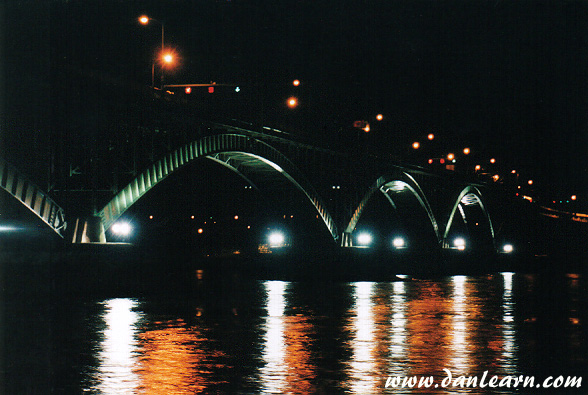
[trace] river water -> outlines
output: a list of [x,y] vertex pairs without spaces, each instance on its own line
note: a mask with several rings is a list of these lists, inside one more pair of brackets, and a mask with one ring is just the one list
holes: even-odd
[[[197,271],[190,288],[140,296],[123,294],[83,296],[62,295],[22,284],[2,293],[2,387],[5,394],[182,394],[205,393],[325,393],[373,394],[384,393],[537,393],[537,389],[514,387],[490,388],[487,383],[492,376],[534,376],[534,387],[547,377],[574,376],[583,378],[581,389],[551,388],[544,393],[588,393],[587,276],[573,273],[548,274],[519,274],[507,272],[473,276],[449,276],[432,279],[401,278],[397,281],[376,282],[280,281],[260,280],[233,275],[211,276],[205,271]],[[432,377],[432,388],[385,388],[390,377]],[[477,387],[441,386],[449,371],[454,379],[460,375],[478,378]],[[479,382],[486,371],[485,388]]]

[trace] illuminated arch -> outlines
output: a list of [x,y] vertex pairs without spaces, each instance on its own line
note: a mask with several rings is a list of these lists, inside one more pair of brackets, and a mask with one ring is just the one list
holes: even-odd
[[444,247],[449,247],[447,239],[455,217],[455,214],[458,210],[467,225],[467,218],[462,206],[469,206],[478,205],[487,221],[489,234],[493,243],[494,243],[495,237],[494,230],[491,219],[482,199],[482,194],[478,188],[474,186],[467,186],[461,191],[452,208],[443,236],[443,243]]
[[354,212],[344,232],[342,239],[342,246],[352,246],[351,236],[356,226],[367,203],[374,193],[378,190],[384,194],[391,204],[393,208],[397,208],[391,193],[398,193],[407,191],[415,197],[420,206],[425,212],[430,222],[432,230],[437,238],[437,242],[441,242],[441,238],[438,225],[432,210],[426,197],[419,184],[412,176],[405,172],[400,172],[391,176],[383,176],[378,178],[370,187]]
[[178,169],[197,159],[204,158],[212,159],[235,171],[250,183],[249,179],[241,167],[247,166],[253,171],[269,171],[280,174],[293,184],[297,188],[310,200],[335,240],[339,238],[335,222],[316,191],[294,164],[285,156],[269,145],[259,140],[246,136],[235,134],[220,134],[205,137],[187,144],[171,152],[147,168],[118,193],[98,214],[102,219],[105,229],[109,228],[121,215],[149,190]]
[[18,200],[29,209],[60,236],[63,237],[63,232],[66,227],[65,214],[63,209],[58,205],[43,191],[18,172],[15,167],[9,164],[0,157],[0,187]]

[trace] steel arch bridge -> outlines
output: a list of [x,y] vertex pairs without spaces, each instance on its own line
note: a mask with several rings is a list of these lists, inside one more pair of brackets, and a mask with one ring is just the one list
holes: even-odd
[[338,239],[338,232],[334,221],[317,192],[295,165],[286,157],[278,151],[262,141],[246,136],[234,134],[222,134],[205,137],[180,147],[162,158],[146,169],[134,179],[113,198],[99,213],[104,227],[108,228],[132,205],[147,192],[172,173],[192,161],[203,158],[209,158],[233,170],[253,186],[258,187],[252,180],[251,174],[261,172],[277,173],[287,179],[309,199],[324,222],[334,239]]
[[[106,242],[105,232],[127,210],[153,188],[177,170],[197,160],[208,159],[232,170],[253,187],[264,190],[267,186],[286,182],[301,192],[305,198],[315,209],[335,243],[343,247],[353,247],[353,234],[368,203],[378,191],[388,200],[391,210],[401,214],[406,221],[433,248],[451,248],[450,237],[454,228],[470,229],[469,217],[483,218],[482,231],[490,243],[494,243],[495,233],[486,198],[482,191],[486,186],[456,179],[454,174],[432,174],[421,169],[366,157],[353,159],[348,155],[297,142],[285,135],[221,124],[206,123],[205,132],[188,142],[181,144],[147,166],[114,195],[102,208],[85,217],[71,218],[48,195],[17,172],[15,168],[4,161],[0,161],[0,186],[26,206],[61,236],[65,236],[66,220],[75,222],[72,239],[73,243]],[[331,186],[339,183],[346,192],[339,196],[329,195]]]

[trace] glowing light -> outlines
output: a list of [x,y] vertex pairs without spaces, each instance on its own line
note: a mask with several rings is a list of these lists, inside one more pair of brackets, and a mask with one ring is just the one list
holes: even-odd
[[147,15],[143,15],[139,17],[139,22],[144,25],[148,24],[149,22],[149,17],[145,16]]
[[398,249],[405,247],[405,243],[404,239],[400,237],[397,237],[393,239],[393,246]]
[[529,181],[528,179],[528,184],[531,185],[533,184],[533,180],[531,178]]
[[434,133],[433,135],[432,133],[428,135],[428,140],[433,140],[435,138]]
[[367,245],[371,244],[372,240],[372,236],[368,233],[362,233],[358,235],[357,240],[358,244],[361,245]]
[[493,159],[490,159],[490,163],[494,164],[496,162],[495,158],[491,158]]
[[196,231],[200,234],[204,233],[203,232],[203,228],[200,228]]
[[456,238],[454,241],[454,246],[459,250],[465,250],[465,248],[466,244],[464,239],[462,238]]
[[576,200],[577,198],[577,196],[576,195],[572,195],[571,198],[571,200]]
[[149,219],[153,219],[154,218],[152,214],[151,216],[150,214]]
[[433,162],[433,159],[429,159],[428,162],[430,164],[434,163]]
[[512,174],[516,174],[516,170],[512,170],[511,172]]
[[239,218],[238,214],[237,216],[236,214],[234,217],[235,220],[238,220]]
[[363,129],[366,133],[370,131],[370,127],[369,123],[366,123],[366,125]]
[[190,94],[192,90],[191,87],[186,87],[185,89],[185,93],[188,94]]
[[300,85],[300,81],[297,79],[296,78],[293,82],[294,87],[295,86],[299,86]]
[[274,232],[270,234],[268,238],[270,246],[275,247],[279,247],[283,245],[285,240],[284,234],[279,232]]
[[495,182],[497,182],[499,180],[500,176],[497,174],[496,174],[492,177]]
[[171,53],[167,53],[163,55],[162,58],[164,62],[170,64],[172,63],[174,59],[172,54]]
[[481,167],[480,165],[476,165],[475,168],[476,171],[478,171],[482,168]]
[[289,99],[288,97],[287,103],[288,107],[294,109],[292,108],[296,108],[298,105],[298,99],[295,97],[290,97]]
[[453,153],[449,153],[447,156],[448,161],[449,160],[451,160],[455,159],[455,155]]
[[195,219],[195,216],[193,215],[192,214],[191,219]]
[[383,119],[383,115],[381,114],[377,114],[376,118],[378,121],[382,121]]
[[513,245],[509,244],[505,244],[503,247],[503,252],[508,253],[514,252],[513,251]]
[[113,233],[118,235],[125,236],[129,235],[131,231],[131,225],[125,222],[119,222],[114,224],[113,224],[111,229]]
[[414,141],[416,142],[412,143],[412,148],[417,149],[419,149],[421,145],[418,141]]
[[470,154],[470,148],[464,148],[463,151],[464,154],[466,155]]

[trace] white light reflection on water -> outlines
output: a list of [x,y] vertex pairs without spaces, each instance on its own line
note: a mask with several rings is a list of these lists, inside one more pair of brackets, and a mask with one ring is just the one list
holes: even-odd
[[97,385],[91,389],[107,394],[128,394],[135,393],[140,383],[140,379],[136,371],[138,360],[137,350],[138,342],[136,337],[138,329],[138,323],[142,316],[141,313],[132,310],[139,304],[135,300],[126,298],[112,299],[103,302],[106,310],[103,316],[106,326],[98,355],[99,366],[94,376]]
[[373,377],[375,368],[374,353],[375,353],[374,328],[373,303],[372,299],[373,293],[374,283],[370,282],[358,282],[353,285],[354,315],[350,317],[353,338],[349,339],[352,355],[348,370],[349,380],[349,388],[352,393],[364,394],[375,393],[377,389],[374,386],[374,381]]
[[509,272],[502,273],[503,281],[503,315],[502,334],[504,343],[502,356],[503,360],[503,366],[505,369],[505,374],[516,374],[517,367],[516,350],[516,332],[514,320],[514,304],[512,294],[513,273]]
[[288,372],[285,362],[286,353],[284,313],[286,305],[285,299],[286,283],[282,281],[268,281],[264,284],[267,295],[267,301],[266,306],[267,314],[265,326],[267,328],[263,340],[263,351],[262,358],[265,365],[260,370],[260,378],[263,393],[283,393],[287,383],[286,382]]
[[464,372],[471,368],[471,362],[469,357],[468,334],[467,324],[468,320],[466,306],[466,283],[467,277],[463,276],[454,276],[452,280],[453,286],[452,308],[453,312],[452,319],[453,323],[452,338],[452,363],[455,370]]
[[406,286],[403,281],[393,282],[393,293],[391,297],[392,307],[391,332],[391,338],[390,351],[392,360],[398,361],[399,362],[392,365],[392,371],[391,373],[400,375],[406,373],[405,367],[403,366],[408,357],[407,344],[407,324],[406,311],[407,307],[406,302]]

